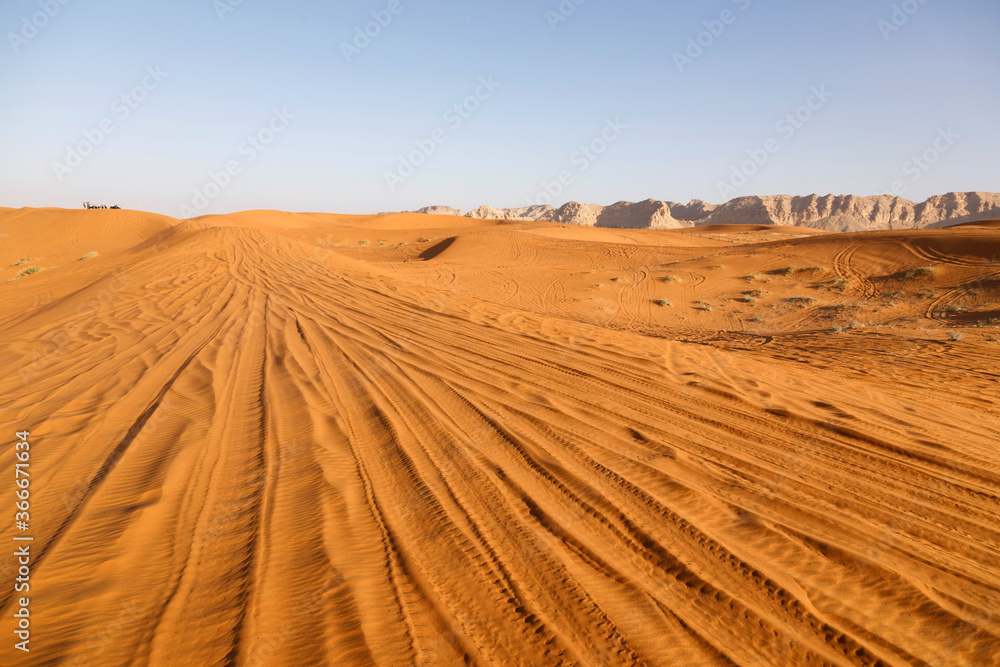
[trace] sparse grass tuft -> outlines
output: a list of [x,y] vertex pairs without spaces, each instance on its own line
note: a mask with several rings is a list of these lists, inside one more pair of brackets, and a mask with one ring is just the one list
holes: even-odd
[[908,270],[903,273],[902,276],[904,280],[914,280],[918,279],[929,278],[934,275],[934,268],[929,266],[924,266]]
[[662,278],[663,283],[664,282],[680,282],[681,278],[677,276],[673,275],[667,275]]
[[785,301],[789,303],[803,305],[807,305],[815,302],[817,300],[810,296],[793,296],[785,299]]
[[783,268],[772,271],[771,273],[775,275],[784,275],[786,276],[791,275],[797,270],[797,266],[789,266]]
[[80,258],[82,260],[80,261],[85,260],[98,256],[99,253],[95,251],[91,251],[86,254]]
[[673,305],[672,301],[668,299],[664,298],[654,300],[653,302],[662,307],[672,307]]
[[820,284],[819,287],[843,292],[848,284],[848,280],[842,277],[838,277],[830,281]]
[[836,335],[842,334],[845,332],[845,328],[843,326],[837,325],[838,326],[833,326],[830,331],[831,334]]
[[369,240],[365,239],[361,239],[363,240],[359,240],[358,244],[359,246],[363,246],[369,244]]
[[948,331],[947,334],[950,341],[958,342],[964,340],[964,335],[956,331]]
[[897,299],[901,297],[904,293],[900,290],[897,290],[884,293],[883,296],[889,299]]
[[429,242],[432,240],[429,238],[422,238],[418,239],[419,244],[420,243],[424,243]]
[[19,266],[27,263],[32,260],[29,259],[31,258],[21,258],[12,265],[13,266]]
[[22,270],[14,277],[17,279],[39,272],[43,269],[38,266],[33,266]]

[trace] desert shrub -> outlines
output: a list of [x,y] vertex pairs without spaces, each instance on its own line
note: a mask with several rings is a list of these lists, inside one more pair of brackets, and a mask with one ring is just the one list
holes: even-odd
[[98,256],[99,253],[95,251],[91,251],[81,257],[81,260],[86,260]]
[[808,296],[795,296],[784,299],[788,303],[803,305],[807,305],[815,302],[815,298]]
[[846,278],[839,277],[819,285],[819,287],[832,290],[843,291],[845,290],[849,282]]
[[19,266],[27,263],[32,260],[29,259],[31,258],[21,258],[12,265],[13,266]]
[[670,307],[674,305],[671,300],[664,298],[654,300],[654,303],[662,307]]
[[664,282],[680,282],[681,278],[677,276],[673,275],[667,275],[662,278],[663,283]]
[[956,342],[964,340],[964,336],[960,333],[956,331],[948,331],[947,333],[949,340]]
[[934,276],[934,268],[929,266],[924,266],[906,270],[908,271],[903,272],[902,277],[905,280],[912,280],[928,278]]
[[21,278],[38,272],[42,270],[40,266],[34,266],[21,270],[14,278]]
[[843,326],[838,325],[831,327],[830,333],[835,335],[842,334],[844,333],[845,329]]

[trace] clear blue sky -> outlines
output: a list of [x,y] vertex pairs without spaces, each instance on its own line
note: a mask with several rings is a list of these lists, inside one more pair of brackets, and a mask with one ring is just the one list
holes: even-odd
[[[350,2],[239,0],[6,0],[0,9],[0,206],[79,206],[85,199],[179,216],[185,211],[216,213],[257,208],[358,213],[413,209],[427,205],[513,207],[539,200],[544,184],[565,177],[554,201],[612,202],[647,199],[723,201],[728,195],[836,193],[879,194],[901,184],[910,200],[955,190],[999,191],[1000,5],[994,0],[909,0],[910,15],[893,11],[894,1],[721,0],[689,2],[585,0],[568,16],[559,15],[560,0],[461,1],[381,0]],[[349,58],[343,52],[374,13],[392,20]],[[701,34],[702,52],[679,68],[676,58],[706,29],[705,20],[719,35]],[[435,149],[410,174],[399,159],[418,150],[417,141]],[[753,154],[767,162],[745,167],[746,183],[732,173]],[[797,110],[806,121],[778,128],[778,120]],[[479,89],[468,110],[448,112]],[[910,158],[926,152],[934,163],[917,166]],[[833,94],[824,101],[810,95],[813,87]],[[67,152],[83,144],[79,163]],[[578,152],[590,142],[602,154]],[[499,83],[492,93],[480,80]],[[274,109],[295,117],[274,118]]]

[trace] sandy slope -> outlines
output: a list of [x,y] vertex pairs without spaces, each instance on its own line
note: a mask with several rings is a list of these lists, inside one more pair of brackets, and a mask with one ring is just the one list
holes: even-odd
[[[0,664],[127,665],[579,664],[584,665],[1000,665],[1000,390],[997,380],[1000,229],[992,227],[844,235],[793,229],[583,230],[546,223],[504,223],[421,215],[367,217],[259,212],[181,222],[128,211],[1,210],[0,424],[32,432],[33,644],[30,660],[12,652],[12,586],[0,587]],[[21,257],[44,270],[16,279]],[[0,484],[0,506],[14,503],[13,483]],[[13,581],[14,561],[0,559],[0,581]],[[13,446],[0,459],[13,479]],[[1,525],[0,538],[10,543],[14,527]]]

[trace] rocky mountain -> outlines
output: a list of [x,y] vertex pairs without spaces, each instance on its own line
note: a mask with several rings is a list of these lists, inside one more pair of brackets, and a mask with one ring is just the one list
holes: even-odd
[[[861,197],[849,195],[771,196],[751,196],[738,198],[721,205],[714,205],[698,200],[685,204],[650,199],[642,202],[620,202],[607,206],[570,202],[560,207],[534,206],[511,209],[497,209],[487,206],[465,213],[466,217],[485,219],[549,221],[596,227],[642,229],[675,229],[716,224],[740,224],[802,226],[830,231],[860,231],[938,227],[984,219],[1000,218],[1000,193],[966,192],[935,196],[919,203],[888,195]],[[434,207],[419,211],[456,215],[462,214],[446,207]]]
[[420,209],[414,212],[424,214],[439,215],[458,216],[460,217],[464,215],[463,211],[446,206],[428,206]]

